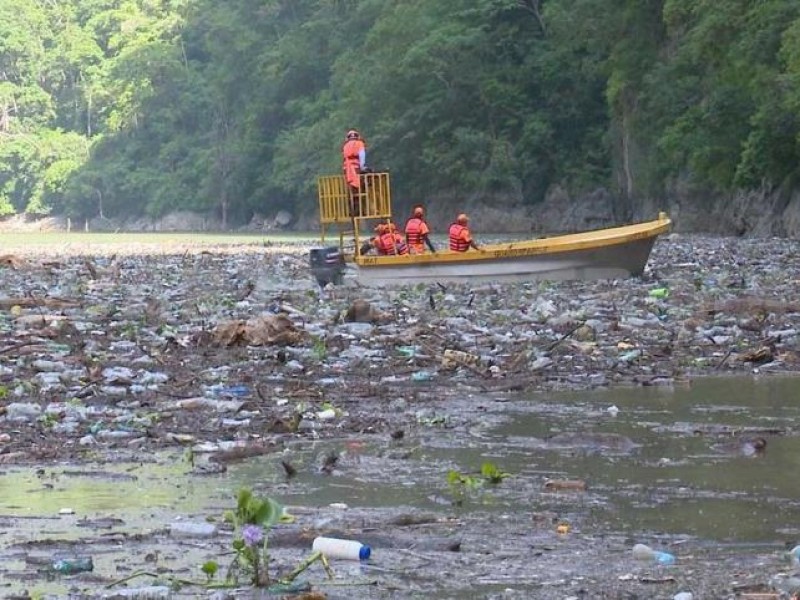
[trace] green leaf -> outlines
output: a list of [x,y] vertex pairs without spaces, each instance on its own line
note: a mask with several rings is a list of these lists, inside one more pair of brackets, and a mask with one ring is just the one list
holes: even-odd
[[252,491],[247,488],[241,488],[238,493],[237,503],[237,507],[241,514],[244,512],[251,501],[252,497]]
[[481,470],[481,474],[485,480],[492,484],[498,484],[504,479],[510,476],[510,474],[502,471],[495,465],[489,461],[482,464]]
[[217,562],[212,560],[209,560],[202,565],[201,570],[207,575],[209,579],[213,579],[219,569],[219,566]]
[[255,519],[252,523],[262,525],[268,528],[279,522],[283,513],[283,507],[271,498],[267,498],[263,500],[261,505],[255,515],[254,514]]

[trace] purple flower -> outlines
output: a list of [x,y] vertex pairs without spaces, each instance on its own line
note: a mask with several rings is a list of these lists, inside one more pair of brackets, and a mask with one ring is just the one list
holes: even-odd
[[253,547],[262,542],[264,538],[264,532],[261,526],[251,524],[247,524],[242,529],[242,536],[245,543],[248,547]]

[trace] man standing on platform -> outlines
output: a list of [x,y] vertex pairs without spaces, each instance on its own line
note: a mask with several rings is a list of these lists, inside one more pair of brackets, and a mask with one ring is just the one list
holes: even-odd
[[351,129],[347,132],[345,142],[342,147],[344,175],[349,189],[351,217],[361,216],[361,207],[360,198],[363,184],[361,174],[367,171],[366,160],[366,145],[364,141],[357,130]]

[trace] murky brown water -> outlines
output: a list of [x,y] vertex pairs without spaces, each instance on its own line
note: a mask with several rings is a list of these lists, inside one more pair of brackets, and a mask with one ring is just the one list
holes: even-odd
[[[6,572],[31,570],[14,545],[36,539],[72,540],[98,532],[77,526],[81,520],[121,519],[112,529],[131,532],[164,528],[178,516],[218,515],[231,505],[236,489],[245,485],[297,507],[324,507],[331,503],[345,503],[355,509],[387,509],[387,513],[412,512],[508,519],[511,515],[556,511],[576,532],[625,534],[633,540],[694,538],[732,546],[773,545],[777,548],[800,537],[800,480],[795,476],[800,462],[800,441],[796,429],[800,408],[800,380],[790,378],[748,379],[702,379],[685,388],[638,388],[504,398],[500,401],[471,397],[469,403],[487,405],[485,412],[441,412],[447,427],[432,423],[398,442],[369,438],[299,443],[280,456],[261,457],[231,467],[225,475],[193,477],[179,455],[163,455],[139,465],[65,466],[43,470],[9,468],[0,473],[0,518],[5,526],[0,536],[0,557],[6,554]],[[449,470],[475,475],[487,460],[513,476],[499,485],[469,491],[458,508],[452,505],[453,489],[446,484]],[[764,436],[767,450],[756,456],[744,456],[737,447],[720,452],[719,445],[747,437]],[[585,493],[549,493],[542,490],[547,478],[582,479],[589,485]],[[174,557],[191,569],[225,545],[219,543]],[[332,449],[340,452],[339,466],[332,476],[321,476],[316,466],[321,456]],[[595,434],[618,434],[632,441],[634,447],[601,447],[590,442]],[[125,548],[105,549],[95,572],[125,559]],[[27,581],[23,587],[40,591],[64,591],[62,583]],[[281,458],[292,461],[301,473],[288,483],[278,462]],[[547,438],[571,432],[579,434],[575,445],[552,445]],[[323,527],[336,518],[322,513],[312,525]],[[61,508],[74,509],[75,515],[57,515]],[[607,410],[613,405],[619,409],[615,417]]]
[[[553,396],[544,402],[533,398],[530,412],[518,415],[513,421],[488,433],[505,469],[520,473],[531,468],[553,470],[557,476],[587,480],[590,492],[604,497],[605,502],[592,513],[599,527],[632,532],[647,530],[709,538],[717,541],[754,542],[797,539],[800,519],[800,479],[794,476],[800,463],[800,441],[796,429],[800,412],[800,381],[792,378],[755,380],[735,378],[699,380],[689,388],[664,389],[654,388],[621,389]],[[550,450],[529,443],[531,436],[542,438],[564,431],[611,432],[624,435],[640,446],[625,454],[591,448]],[[758,456],[746,456],[734,441],[759,436],[767,440],[766,450]],[[620,408],[615,418],[606,411],[611,405]]]
[[[409,461],[393,461],[388,468],[384,460],[372,458],[369,447],[349,463],[343,477],[333,478],[320,487],[318,477],[299,487],[303,493],[283,495],[290,502],[343,502],[367,506],[410,505],[434,510],[438,503],[435,495],[445,493],[446,470],[475,474],[486,460],[517,476],[492,490],[492,502],[477,502],[481,509],[491,506],[498,510],[532,509],[528,492],[548,478],[583,479],[589,486],[583,503],[591,512],[592,526],[617,531],[648,531],[746,543],[796,539],[800,532],[800,479],[794,476],[800,463],[800,441],[796,429],[800,414],[800,380],[791,378],[751,379],[725,378],[700,380],[685,388],[637,388],[554,394],[510,401],[502,422],[492,426],[493,417],[469,427],[471,434],[461,438],[446,429],[434,430],[416,444]],[[629,451],[598,447],[591,442],[594,433],[622,434],[636,445]],[[585,432],[585,445],[550,448],[546,438],[565,432]],[[768,441],[766,451],[754,456],[744,455],[736,441],[762,436]],[[264,475],[262,468],[252,464],[239,467],[234,474],[244,482]],[[613,405],[620,411],[613,417],[607,409]]]

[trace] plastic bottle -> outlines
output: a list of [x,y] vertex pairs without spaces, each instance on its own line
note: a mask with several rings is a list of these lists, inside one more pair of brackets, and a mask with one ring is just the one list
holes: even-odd
[[172,597],[172,591],[170,587],[166,586],[147,586],[145,587],[120,589],[113,592],[110,595],[102,597],[117,600],[130,599],[133,600],[167,600]]
[[324,537],[318,537],[313,540],[312,550],[321,552],[327,558],[334,558],[350,560],[365,560],[369,559],[371,552],[370,547],[359,542],[355,541]]
[[791,550],[786,554],[792,566],[796,567],[800,567],[800,545],[797,545]]
[[220,394],[224,396],[235,397],[242,397],[247,396],[250,392],[249,388],[244,385],[236,385],[224,387],[220,390]]
[[654,550],[648,546],[643,544],[636,544],[633,548],[632,552],[635,559],[640,560],[645,560],[654,561],[663,564],[673,564],[675,561],[675,556],[669,553]]
[[93,571],[94,566],[92,557],[71,557],[56,560],[52,564],[52,569],[57,572],[63,574],[70,574]]
[[211,537],[217,535],[217,526],[211,523],[199,522],[177,522],[169,524],[169,532],[172,537]]
[[331,420],[336,418],[336,413],[335,409],[330,408],[317,412],[316,416],[320,420]]
[[794,594],[800,590],[800,577],[794,576],[787,576],[784,574],[774,575],[770,580],[772,587],[787,595]]

